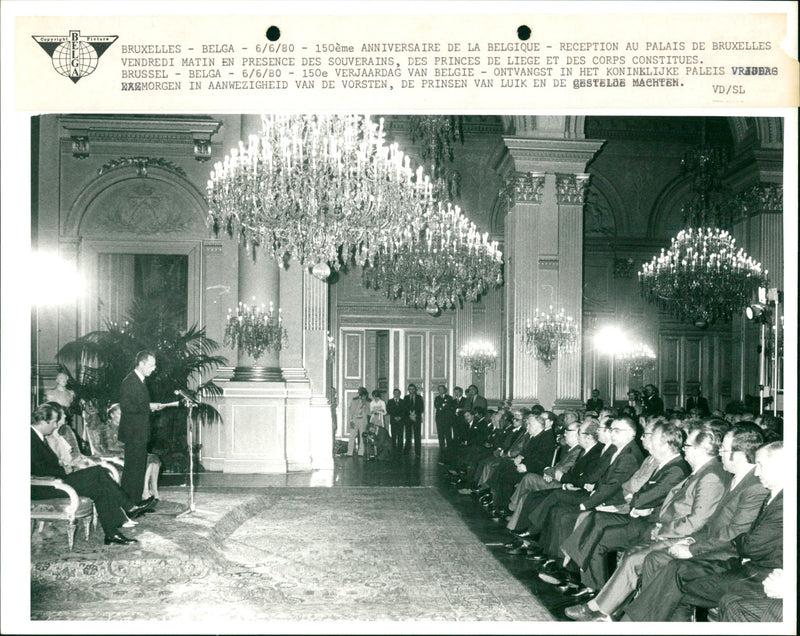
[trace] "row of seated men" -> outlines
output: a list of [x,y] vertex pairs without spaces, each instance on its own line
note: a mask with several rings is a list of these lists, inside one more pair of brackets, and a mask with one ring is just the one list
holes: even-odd
[[561,418],[537,405],[531,409],[500,410],[489,415],[480,409],[466,415],[468,427],[461,440],[444,452],[442,460],[461,494],[472,494],[497,523],[505,523],[514,540],[505,545],[508,552],[530,560],[540,579],[555,586],[578,604],[566,608],[566,616],[576,621],[691,621],[702,607],[724,621],[782,621],[783,571],[783,485],[788,478],[782,440],[766,444],[760,426],[743,420],[732,425],[723,419],[672,421],[659,417],[646,420],[640,437],[636,421],[607,409],[580,422],[574,413]]

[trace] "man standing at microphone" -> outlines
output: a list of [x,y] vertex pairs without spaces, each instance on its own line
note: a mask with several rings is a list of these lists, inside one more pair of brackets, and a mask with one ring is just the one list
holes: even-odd
[[123,473],[121,479],[121,487],[134,502],[141,502],[147,463],[147,448],[150,436],[150,411],[159,411],[167,405],[151,401],[145,380],[157,367],[154,353],[145,350],[137,353],[135,360],[135,368],[126,376],[121,385],[120,396],[121,416],[118,439],[125,444]]

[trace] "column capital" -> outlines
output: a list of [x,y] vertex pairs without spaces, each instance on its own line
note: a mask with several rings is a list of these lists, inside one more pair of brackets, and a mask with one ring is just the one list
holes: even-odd
[[585,201],[590,175],[586,174],[572,174],[556,173],[556,189],[557,201],[559,205],[583,205]]
[[518,172],[544,172],[583,173],[588,163],[595,155],[605,142],[601,140],[575,140],[531,138],[503,136],[503,139],[508,150],[515,163],[515,167]]
[[742,218],[759,214],[783,214],[783,186],[779,184],[767,183],[759,183],[743,191],[736,196],[736,212],[738,217]]
[[514,203],[523,203],[540,204],[541,202],[545,181],[545,174],[536,172],[514,172],[509,177],[507,181],[507,187]]

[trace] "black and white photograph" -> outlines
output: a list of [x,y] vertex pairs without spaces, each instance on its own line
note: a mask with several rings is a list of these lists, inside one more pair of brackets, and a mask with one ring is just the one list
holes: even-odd
[[[797,124],[795,108],[600,108],[574,104],[538,110],[534,101],[485,108],[439,108],[434,100],[342,109],[312,100],[299,111],[271,98],[259,111],[237,107],[233,86],[229,108],[140,108],[132,95],[130,111],[95,106],[13,111],[18,166],[3,143],[3,597],[18,587],[13,632],[75,633],[140,630],[175,633],[607,633],[575,622],[618,623],[613,633],[795,633],[796,608],[797,288]],[[194,59],[163,44],[125,44],[114,35],[43,35],[29,37],[66,91],[84,85],[128,45],[120,72],[130,85],[172,82],[209,91],[226,79],[228,58],[253,82],[292,82],[290,56],[259,58],[220,43]],[[328,81],[414,82],[407,68],[381,73],[381,57],[346,50],[301,70],[313,91]],[[417,77],[460,79],[481,71],[486,51],[466,45]],[[659,63],[611,62],[605,82],[650,76],[702,62],[663,60]],[[503,78],[541,68],[503,52]],[[588,57],[608,58],[599,45],[568,45]],[[30,419],[30,490],[24,483],[28,444],[22,419]],[[553,60],[553,73],[575,77]]]

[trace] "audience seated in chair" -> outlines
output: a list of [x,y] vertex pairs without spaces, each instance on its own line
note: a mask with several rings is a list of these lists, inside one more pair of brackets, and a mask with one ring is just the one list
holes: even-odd
[[[137,541],[123,536],[118,528],[124,526],[128,527],[134,525],[133,519],[139,516],[152,507],[154,499],[133,503],[102,466],[94,466],[77,470],[68,474],[59,462],[58,457],[44,440],[56,430],[60,417],[59,411],[46,403],[35,410],[31,418],[31,476],[36,477],[47,477],[59,479],[73,488],[76,495],[91,498],[96,507],[99,521],[105,532],[105,543],[126,545]],[[64,496],[56,488],[42,485],[34,479],[31,489],[31,499],[51,499],[55,497]]]

